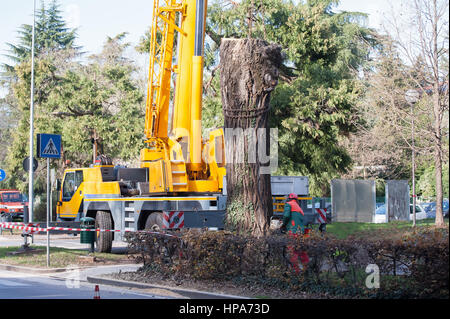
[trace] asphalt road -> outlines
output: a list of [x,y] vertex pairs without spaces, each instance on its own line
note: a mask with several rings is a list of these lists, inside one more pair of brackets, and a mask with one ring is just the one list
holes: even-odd
[[[61,278],[32,274],[28,274],[10,271],[0,271],[0,299],[94,299],[95,291],[95,285],[87,282],[77,280],[77,277],[69,274],[66,278]],[[128,289],[99,285],[99,293],[100,299],[156,299],[167,298],[151,294],[131,291]]]

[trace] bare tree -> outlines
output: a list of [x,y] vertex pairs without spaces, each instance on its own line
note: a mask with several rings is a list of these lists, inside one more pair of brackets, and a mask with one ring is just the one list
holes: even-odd
[[409,80],[415,84],[413,88],[419,91],[422,97],[421,103],[423,110],[427,112],[432,120],[428,133],[431,137],[435,167],[436,187],[436,226],[440,227],[444,226],[442,210],[443,193],[442,176],[443,146],[443,137],[448,134],[448,127],[445,127],[444,116],[448,116],[448,86],[449,82],[448,65],[448,36],[449,32],[448,23],[448,0],[414,0],[414,2],[406,2],[402,8],[400,16],[392,17],[386,24],[387,33],[395,42],[403,59],[408,62],[413,72],[408,72]]
[[405,90],[410,87],[410,82],[406,74],[410,69],[404,64],[389,37],[379,36],[377,40],[380,45],[378,50],[374,54],[370,71],[365,73],[364,80],[365,86],[364,98],[359,103],[358,109],[360,118],[364,119],[364,124],[357,123],[358,131],[350,135],[348,139],[344,139],[344,145],[351,155],[355,165],[353,171],[344,177],[351,178],[364,177],[362,178],[403,179],[410,175],[409,167],[411,148],[411,135],[409,131],[411,120],[411,114],[408,110],[404,96]]

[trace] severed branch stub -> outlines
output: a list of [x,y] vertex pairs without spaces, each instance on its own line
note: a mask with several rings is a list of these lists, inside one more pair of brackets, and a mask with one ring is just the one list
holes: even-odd
[[257,236],[263,236],[267,234],[273,212],[270,177],[270,170],[260,169],[269,166],[268,158],[270,154],[270,138],[269,121],[270,95],[278,83],[279,73],[283,58],[280,46],[258,39],[222,39],[220,50],[220,79],[225,131],[227,182],[227,190],[228,198],[226,223],[229,228]]

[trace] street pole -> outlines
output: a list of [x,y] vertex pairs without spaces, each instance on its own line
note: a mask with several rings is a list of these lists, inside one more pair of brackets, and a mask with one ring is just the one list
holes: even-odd
[[416,199],[415,176],[415,146],[414,129],[415,131],[414,124],[414,104],[420,99],[420,93],[416,90],[412,89],[405,92],[405,98],[408,103],[411,107],[411,136],[412,142],[411,140],[412,156],[412,181],[413,195],[412,193],[413,201],[413,227],[417,226],[416,225]]
[[34,181],[33,166],[34,127],[34,66],[35,44],[35,18],[36,4],[36,0],[34,0],[33,13],[32,43],[31,54],[31,94],[30,101],[30,129],[29,146],[30,150],[29,163],[29,223],[33,222],[34,197],[33,188]]
[[53,195],[53,183],[51,183],[50,196],[50,222],[53,222],[52,217],[53,208],[52,210]]
[[49,250],[50,244],[49,223],[50,217],[50,169],[50,160],[51,159],[47,158],[47,267],[50,267],[50,248]]
[[415,177],[415,149],[414,128],[414,103],[410,103],[411,105],[412,124],[411,126],[412,146],[412,174],[413,202],[413,225],[411,226],[415,227],[416,225],[416,198]]

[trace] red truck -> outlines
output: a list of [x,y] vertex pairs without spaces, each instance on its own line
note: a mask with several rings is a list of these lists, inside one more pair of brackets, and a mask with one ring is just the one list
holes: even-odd
[[0,189],[0,215],[9,214],[13,218],[23,218],[24,206],[29,204],[24,200],[26,200],[20,191],[11,189]]

